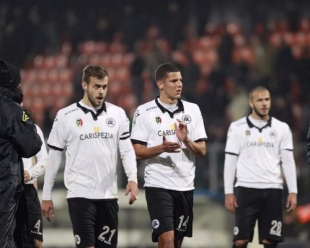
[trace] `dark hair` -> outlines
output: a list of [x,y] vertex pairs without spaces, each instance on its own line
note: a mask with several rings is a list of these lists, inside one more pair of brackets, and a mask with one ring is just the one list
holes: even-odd
[[94,77],[98,79],[102,79],[108,76],[108,72],[102,67],[98,65],[88,65],[83,69],[83,73],[82,80],[88,84],[90,81],[90,77]]
[[256,91],[260,92],[265,91],[270,91],[264,86],[255,86],[251,91],[250,89],[249,95],[249,99],[252,99],[253,93]]
[[167,74],[171,72],[180,72],[180,69],[176,66],[172,64],[166,63],[165,64],[161,64],[156,70],[155,75],[155,80],[156,82],[161,80],[167,77]]

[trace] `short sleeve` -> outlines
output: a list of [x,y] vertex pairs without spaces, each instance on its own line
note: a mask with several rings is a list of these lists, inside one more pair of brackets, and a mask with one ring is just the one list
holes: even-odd
[[293,150],[293,144],[292,133],[289,127],[286,123],[284,123],[284,127],[282,131],[283,137],[281,141],[280,148],[280,149],[285,150],[283,149],[289,150]]
[[140,107],[137,107],[139,108],[135,111],[133,120],[132,125],[131,139],[134,140],[145,142],[149,141],[148,140],[148,136],[147,119],[148,118],[145,111]]
[[121,122],[120,125],[120,132],[119,130],[120,137],[119,135],[120,139],[120,140],[124,140],[130,137],[130,122],[124,111],[122,111],[120,115]]
[[65,147],[67,136],[67,129],[65,120],[65,116],[59,111],[56,116],[54,120],[54,122],[47,142],[49,147],[60,150],[63,150]]
[[240,150],[240,146],[239,142],[237,129],[233,122],[229,128],[227,134],[227,138],[225,150],[226,153],[230,153],[234,154],[239,155]]
[[198,106],[196,105],[197,106],[196,110],[196,114],[197,122],[195,127],[193,140],[195,141],[198,140],[207,140],[207,137],[204,124],[203,118],[200,110]]
[[40,155],[46,159],[47,157],[47,151],[44,137],[43,133],[41,129],[38,125],[35,125],[37,130],[37,132],[40,137],[42,141],[42,144],[41,149],[39,153],[40,153]]

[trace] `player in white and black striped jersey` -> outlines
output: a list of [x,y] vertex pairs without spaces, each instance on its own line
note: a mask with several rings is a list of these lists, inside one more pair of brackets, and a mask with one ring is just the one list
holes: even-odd
[[252,113],[248,116],[231,123],[228,131],[225,152],[224,181],[225,195],[225,206],[230,212],[235,213],[234,242],[233,248],[242,248],[247,247],[248,242],[252,241],[254,228],[256,220],[258,220],[259,237],[259,241],[266,248],[272,248],[277,247],[278,242],[282,242],[284,238],[282,234],[282,191],[283,187],[282,170],[285,177],[289,192],[286,203],[287,211],[291,211],[295,209],[297,202],[297,184],[295,163],[293,155],[293,147],[292,134],[288,125],[269,115],[271,100],[270,92],[264,87],[258,86],[253,89],[249,95],[249,104],[252,109]]
[[182,91],[182,77],[179,68],[171,64],[162,64],[157,69],[155,74],[156,78],[156,83],[159,89],[160,96],[151,101],[139,106],[136,111],[133,123],[131,138],[136,153],[137,159],[146,159],[146,166],[144,175],[145,183],[144,185],[149,214],[151,219],[153,231],[152,236],[153,242],[158,242],[158,248],[180,248],[184,237],[192,237],[193,209],[193,198],[195,171],[196,167],[195,156],[204,156],[206,152],[206,143],[207,137],[201,112],[197,105],[180,99]]
[[105,101],[108,88],[108,72],[100,66],[91,65],[84,68],[82,82],[82,86],[84,90],[84,97],[80,101],[60,110],[57,114],[47,143],[50,148],[44,182],[42,201],[43,215],[49,219],[54,215],[52,196],[52,190],[55,178],[60,165],[63,150],[66,150],[65,179],[65,185],[67,189],[67,198],[76,246],[80,248],[108,247],[113,248],[117,247],[118,225],[118,205],[117,200],[118,196],[117,173],[118,158],[119,154],[128,179],[126,194],[130,194],[129,203],[132,204],[138,197],[136,157],[130,139],[129,127],[130,123],[123,109]]
[[42,141],[41,149],[34,157],[30,158],[23,158],[24,170],[24,180],[25,184],[24,185],[25,195],[30,226],[31,236],[34,240],[34,244],[36,248],[41,248],[43,240],[43,231],[42,212],[40,202],[38,197],[36,185],[37,183],[37,178],[43,175],[45,171],[46,162],[47,158],[47,152],[42,131],[39,126],[35,125],[37,130],[37,132],[40,137]]

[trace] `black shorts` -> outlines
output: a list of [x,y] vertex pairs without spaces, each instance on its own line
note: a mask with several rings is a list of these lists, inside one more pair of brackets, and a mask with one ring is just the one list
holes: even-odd
[[282,235],[282,189],[254,189],[252,188],[236,187],[236,198],[238,206],[236,209],[235,217],[234,240],[247,240],[252,241],[256,220],[258,220],[259,243],[261,244],[263,239],[275,242],[282,242],[284,239]]
[[184,237],[192,237],[193,213],[193,190],[189,191],[178,191],[162,189],[161,188],[145,187],[145,190],[147,205],[152,225],[153,232],[152,233],[152,242],[158,242],[158,238],[161,234],[165,232],[175,230],[175,238],[178,240],[183,240]]
[[83,198],[70,198],[66,200],[68,201],[69,212],[73,228],[73,232],[75,240],[76,247],[81,248],[92,246],[99,248],[107,248],[105,247],[113,248],[117,248],[118,228],[118,212],[119,208],[118,206],[117,199],[103,200],[94,200]]
[[31,237],[36,240],[43,241],[43,229],[42,212],[40,202],[38,196],[37,191],[33,184],[25,184],[24,186],[26,201],[28,213],[28,217],[31,233]]

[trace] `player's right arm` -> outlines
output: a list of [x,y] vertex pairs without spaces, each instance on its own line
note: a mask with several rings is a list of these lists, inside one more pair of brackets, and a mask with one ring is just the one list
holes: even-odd
[[53,126],[47,142],[49,147],[49,152],[47,160],[46,169],[44,179],[43,191],[42,196],[42,208],[43,216],[47,218],[48,222],[54,215],[54,210],[52,198],[52,190],[54,185],[55,179],[59,169],[61,162],[62,157],[62,153],[65,147],[66,135],[67,135],[64,115],[59,112],[55,118]]
[[147,147],[147,142],[151,132],[153,132],[147,120],[148,120],[149,116],[147,115],[145,110],[140,106],[136,111],[134,115],[134,119],[132,125],[131,139],[135,152],[137,160],[142,160],[151,158],[159,155],[164,152],[171,152],[173,153],[180,152],[179,150],[181,146],[178,142],[170,142],[163,136],[162,144],[155,146],[151,147]]
[[159,155],[164,152],[172,153],[176,153],[180,152],[180,144],[176,142],[171,142],[167,140],[166,139],[164,135],[163,137],[163,143],[157,146],[152,147],[148,147],[147,148],[146,143],[132,139],[133,146],[135,151],[137,160],[142,160],[151,158]]
[[225,201],[225,205],[226,209],[232,213],[236,212],[235,211],[235,208],[239,206],[238,205],[234,194],[234,185],[236,174],[236,169],[239,151],[237,150],[238,144],[233,124],[232,123],[228,131],[225,152],[224,173],[224,181]]

